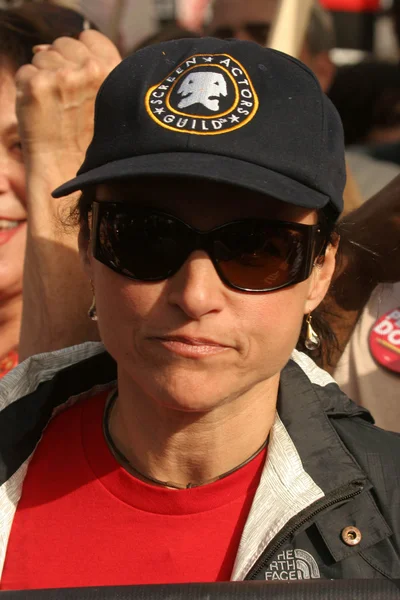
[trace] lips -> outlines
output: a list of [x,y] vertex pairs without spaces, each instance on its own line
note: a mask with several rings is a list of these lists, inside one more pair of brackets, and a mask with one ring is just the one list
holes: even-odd
[[7,219],[9,218],[0,217],[0,245],[4,245],[13,238],[16,233],[23,227],[26,221]]
[[153,338],[160,342],[163,348],[174,354],[187,358],[200,358],[219,354],[232,348],[209,338],[181,336],[162,336],[162,337]]
[[195,338],[184,336],[167,336],[158,338],[165,341],[172,341],[184,343],[189,345],[198,346],[203,345],[221,347],[227,347],[213,340],[206,338]]

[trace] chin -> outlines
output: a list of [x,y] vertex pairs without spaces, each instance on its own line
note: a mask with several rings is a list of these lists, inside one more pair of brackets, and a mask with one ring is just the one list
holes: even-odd
[[204,413],[212,410],[225,403],[227,399],[233,393],[233,389],[228,389],[221,380],[221,377],[210,377],[209,374],[199,374],[193,372],[160,379],[157,376],[154,378],[155,388],[151,394],[156,399],[158,403],[168,408],[179,411],[191,413]]
[[22,272],[21,265],[17,265],[15,269],[11,269],[7,268],[2,269],[2,265],[0,261],[0,298],[12,298],[18,295],[22,294]]
[[202,396],[198,398],[192,395],[191,397],[186,396],[171,396],[170,394],[166,393],[159,398],[159,402],[166,408],[184,413],[189,413],[201,415],[210,412],[224,403],[224,399],[216,398],[208,398],[206,399]]

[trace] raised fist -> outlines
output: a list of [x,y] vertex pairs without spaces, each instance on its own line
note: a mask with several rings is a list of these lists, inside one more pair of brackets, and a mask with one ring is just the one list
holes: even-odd
[[16,74],[17,96],[17,112],[22,146],[27,167],[34,159],[56,162],[66,179],[73,176],[83,161],[85,152],[93,134],[94,101],[100,86],[109,73],[121,60],[119,53],[113,43],[101,33],[93,30],[81,32],[79,40],[62,36],[50,45],[41,45],[34,48],[35,54],[31,64],[22,66]]

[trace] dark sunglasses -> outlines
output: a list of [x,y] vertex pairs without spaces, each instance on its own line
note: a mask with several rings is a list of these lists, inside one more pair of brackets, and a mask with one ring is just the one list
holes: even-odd
[[305,280],[310,276],[315,260],[324,250],[326,239],[319,225],[307,225],[276,220],[250,219],[230,222],[208,231],[199,231],[174,216],[153,209],[139,208],[123,203],[93,202],[93,224],[92,245],[93,257],[116,272],[129,278],[145,282],[164,280],[176,274],[193,251],[202,250],[208,254],[221,280],[230,288],[247,292],[266,292],[281,289]]
[[248,36],[257,43],[264,46],[267,42],[267,37],[270,31],[271,27],[271,23],[243,23],[240,27],[234,28],[227,26],[223,26],[219,27],[212,32],[212,36],[217,38],[224,39],[228,39],[235,38],[237,33],[240,29],[245,30]]

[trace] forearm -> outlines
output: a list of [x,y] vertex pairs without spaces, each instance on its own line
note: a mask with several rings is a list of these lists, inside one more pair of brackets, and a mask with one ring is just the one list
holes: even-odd
[[90,30],[81,32],[79,40],[66,37],[59,38],[50,45],[43,45],[35,47],[32,63],[21,67],[16,74],[17,96],[17,115],[27,177],[28,234],[24,274],[23,309],[20,354],[22,359],[34,353],[55,349],[92,339],[98,339],[97,329],[86,315],[92,299],[89,283],[81,267],[78,251],[77,229],[66,223],[69,213],[78,198],[69,197],[60,201],[51,197],[52,190],[73,177],[81,165],[93,134],[94,104],[97,93],[104,80],[121,59],[118,50],[106,37],[97,31]]
[[28,206],[28,232],[24,271],[23,294],[23,312],[19,351],[21,360],[38,353],[55,350],[85,341],[98,339],[97,327],[86,315],[91,302],[91,292],[89,283],[81,265],[78,250],[78,237],[77,226],[68,221],[70,213],[77,200],[77,195],[56,201],[51,196],[51,190],[65,180],[65,173],[60,173],[58,166],[38,160],[36,165],[29,165],[27,180]]

